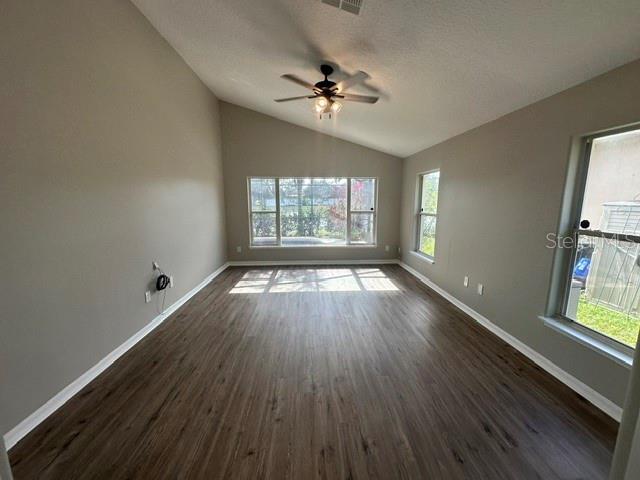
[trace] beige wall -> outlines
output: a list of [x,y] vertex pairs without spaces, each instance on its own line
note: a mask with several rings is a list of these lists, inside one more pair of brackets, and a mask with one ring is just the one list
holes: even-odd
[[[402,199],[402,259],[458,298],[562,368],[616,403],[622,406],[629,370],[547,327],[537,318],[545,313],[554,251],[545,247],[547,232],[557,232],[571,144],[574,138],[600,130],[640,121],[640,104],[637,96],[640,83],[640,61],[637,61],[411,156],[404,163]],[[417,173],[437,167],[441,168],[441,176],[436,261],[432,266],[409,252],[414,248],[414,208]],[[485,284],[484,296],[476,295],[477,282]],[[469,275],[472,281],[468,289],[463,286],[464,275]]]
[[218,101],[130,2],[121,0],[74,0],[46,1],[4,0],[0,17],[0,239],[2,282],[0,306],[0,431],[5,433],[158,315],[156,300],[147,305],[143,294],[152,277],[151,263],[154,259],[175,276],[176,287],[167,293],[167,306],[185,294],[225,261],[223,192]]
[[[221,102],[225,183],[225,196],[227,211],[227,242],[229,259],[241,261],[256,260],[330,260],[353,259],[396,259],[399,242],[399,219],[402,161],[398,158],[276,119],[238,106]],[[377,247],[355,247],[249,248],[249,236],[247,188],[247,176],[378,176],[378,228]],[[235,252],[237,245],[242,247],[242,253]],[[384,251],[387,244],[390,251]]]

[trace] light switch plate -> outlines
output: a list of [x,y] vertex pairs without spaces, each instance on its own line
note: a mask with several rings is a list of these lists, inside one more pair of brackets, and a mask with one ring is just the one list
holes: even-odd
[[468,287],[469,283],[469,276],[465,276],[464,279],[463,283],[464,287]]
[[151,293],[150,291],[146,291],[145,294],[145,303],[149,303],[151,300]]
[[484,289],[484,287],[482,283],[479,283],[477,287],[477,291],[478,295],[483,295]]

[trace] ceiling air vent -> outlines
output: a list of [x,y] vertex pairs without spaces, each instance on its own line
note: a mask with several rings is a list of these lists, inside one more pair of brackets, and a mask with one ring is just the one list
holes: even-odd
[[363,0],[342,0],[341,8],[346,11],[354,14],[358,15],[362,6]]
[[350,13],[358,15],[360,12],[363,2],[363,0],[322,0],[323,3],[334,6],[334,7],[339,8]]

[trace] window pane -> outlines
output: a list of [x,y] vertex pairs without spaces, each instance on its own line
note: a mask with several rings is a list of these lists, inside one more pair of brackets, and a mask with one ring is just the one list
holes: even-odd
[[250,187],[252,211],[276,211],[275,179],[265,178],[250,178]]
[[640,130],[593,139],[589,163],[589,168],[583,202],[581,220],[590,220],[590,229],[607,231],[617,233],[640,234]]
[[277,243],[276,232],[276,213],[252,213],[252,245],[272,245]]
[[566,310],[566,316],[588,327],[629,346],[635,347],[640,325],[640,244],[610,239],[579,235],[578,245]]
[[346,222],[347,180],[343,178],[287,178],[280,180],[281,241],[283,245],[323,245],[346,244]]
[[374,244],[374,230],[375,216],[371,213],[351,213],[351,243],[370,244]]
[[436,217],[428,215],[420,215],[420,224],[419,251],[434,258],[435,255],[435,246],[436,224]]
[[358,179],[351,179],[351,211],[373,211],[375,207],[375,179],[358,178]]
[[423,175],[421,198],[421,212],[424,213],[436,214],[437,210],[438,192],[440,171],[436,171]]

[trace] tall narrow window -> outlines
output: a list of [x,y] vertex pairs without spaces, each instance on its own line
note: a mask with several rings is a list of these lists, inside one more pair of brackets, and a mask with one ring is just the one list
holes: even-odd
[[432,259],[435,258],[438,199],[440,171],[437,170],[420,175],[419,180],[419,197],[417,219],[417,241],[416,250]]
[[350,227],[350,243],[355,244],[375,244],[376,196],[375,179],[371,178],[352,178],[350,181],[350,202],[349,215],[350,219],[349,223]]
[[249,184],[250,191],[251,243],[254,245],[276,245],[278,241],[277,234],[277,180],[273,178],[251,178]]
[[564,316],[598,333],[630,347],[635,346],[640,324],[640,130],[601,136],[588,140],[585,160],[588,167],[581,198],[581,211],[575,221],[575,226],[571,268],[565,297]]
[[265,246],[277,246],[288,247],[307,246],[374,245],[376,241],[376,205],[377,183],[375,178],[318,178],[302,177],[280,178],[262,178],[250,177],[248,181],[249,189],[249,212],[251,224],[251,245],[256,247]]

